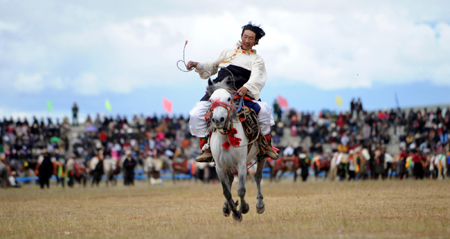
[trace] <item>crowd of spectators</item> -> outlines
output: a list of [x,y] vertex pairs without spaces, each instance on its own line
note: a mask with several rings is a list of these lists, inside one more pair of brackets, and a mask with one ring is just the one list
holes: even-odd
[[142,113],[140,116],[134,115],[129,121],[126,116],[106,117],[101,117],[98,113],[94,121],[89,115],[84,124],[86,132],[82,132],[74,133],[73,146],[73,151],[76,157],[82,157],[89,161],[95,154],[96,149],[104,147],[106,155],[121,156],[125,154],[126,150],[131,150],[138,160],[142,160],[141,155],[148,155],[165,154],[171,159],[181,156],[184,157],[192,157],[192,153],[196,153],[197,151],[190,150],[190,135],[186,119],[182,116],[176,117],[163,116],[159,117],[157,115],[145,117]]
[[173,118],[166,116],[157,117],[156,115],[147,117],[134,115],[129,121],[126,116],[102,117],[98,114],[93,121],[89,115],[83,125],[70,125],[66,118],[61,124],[58,119],[55,124],[49,117],[47,120],[34,118],[31,124],[26,118],[17,120],[4,118],[0,123],[0,153],[2,161],[9,165],[10,171],[19,177],[34,176],[35,172],[41,156],[46,155],[54,162],[59,162],[63,164],[71,158],[81,159],[87,167],[91,159],[102,149],[103,157],[119,159],[125,156],[126,151],[131,151],[133,158],[141,168],[144,164],[143,160],[149,156],[164,156],[171,160],[179,158],[194,158],[198,152],[197,147],[191,147],[190,136],[186,120],[182,116]]
[[275,118],[277,122],[273,129],[274,138],[276,136],[275,142],[279,142],[286,132],[284,128],[289,127],[289,132],[290,136],[298,136],[302,141],[308,137],[311,141],[310,146],[305,150],[308,152],[323,152],[323,144],[330,144],[332,151],[337,151],[339,147],[343,147],[347,151],[361,145],[372,148],[372,146],[380,147],[389,145],[393,139],[390,137],[396,137],[393,142],[398,143],[397,150],[390,153],[398,153],[401,148],[407,148],[434,149],[441,147],[448,146],[448,135],[450,132],[450,108],[443,110],[438,106],[435,110],[419,109],[411,109],[407,112],[404,110],[397,109],[375,111],[370,112],[363,110],[361,104],[360,108],[354,111],[347,111],[338,113],[324,110],[318,114],[293,110],[286,111],[284,116]]
[[[340,167],[345,167],[347,172],[351,158],[361,154],[362,150],[366,150],[365,159],[368,163],[365,169],[365,173],[373,176],[378,175],[387,176],[387,171],[392,170],[387,164],[395,164],[396,168],[394,174],[398,176],[407,173],[408,159],[412,159],[414,164],[419,160],[422,168],[409,173],[420,178],[435,173],[433,168],[437,166],[434,162],[438,157],[445,156],[446,165],[442,166],[442,162],[439,167],[448,167],[450,164],[448,135],[450,131],[450,108],[442,110],[439,106],[435,110],[421,109],[421,108],[406,110],[397,109],[383,110],[369,112],[364,110],[359,98],[358,102],[352,101],[350,107],[351,111],[337,113],[324,110],[317,115],[313,113],[291,110],[284,112],[284,116],[275,110],[277,117],[273,133],[274,142],[281,142],[286,134],[300,139],[295,151],[297,153],[306,152],[312,155],[319,155],[326,161],[336,157],[342,152],[344,161]],[[288,143],[287,148],[292,148],[296,146]],[[279,109],[275,102],[274,109]],[[436,179],[436,174],[430,176]],[[286,151],[282,148],[282,155]]]
[[[27,118],[8,119],[5,117],[0,123],[0,153],[2,161],[7,164],[17,177],[32,176],[35,171],[40,156],[45,150],[54,161],[66,162],[71,156],[89,163],[101,147],[105,157],[121,158],[129,149],[138,165],[144,165],[143,160],[149,156],[164,156],[171,160],[182,158],[193,159],[199,152],[198,145],[189,132],[188,119],[181,117],[135,115],[129,119],[125,116],[108,117],[97,114],[95,118],[87,117],[83,124],[78,125],[78,105],[73,106],[73,121],[76,125],[70,125],[68,118],[54,122],[51,118],[38,120],[35,116],[30,122]],[[448,155],[450,123],[450,110],[437,108],[433,110],[422,109],[379,111],[368,112],[363,109],[360,99],[356,102],[352,100],[349,111],[337,113],[333,111],[323,110],[318,114],[293,110],[282,111],[278,105],[274,104],[276,123],[272,132],[274,145],[283,149],[288,146],[289,138],[296,137],[301,139],[296,152],[303,152],[310,155],[327,153],[323,151],[330,148],[330,152],[349,152],[361,146],[373,154],[376,149],[385,148],[390,145],[391,154],[399,154],[400,149],[429,153],[439,150]]]

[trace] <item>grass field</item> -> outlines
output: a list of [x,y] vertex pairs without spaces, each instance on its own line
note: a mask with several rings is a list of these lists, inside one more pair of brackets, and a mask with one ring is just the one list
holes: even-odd
[[[234,222],[231,216],[226,218],[222,214],[223,196],[220,184],[205,184],[190,182],[181,182],[174,185],[167,179],[164,185],[153,186],[138,181],[134,187],[125,187],[121,184],[115,187],[84,188],[64,189],[51,185],[50,190],[42,190],[33,184],[20,189],[0,190],[0,238],[70,238],[74,237],[117,238],[312,238],[347,237],[370,238],[450,238],[450,180],[440,181],[417,181],[409,180],[342,182],[330,182],[326,181],[301,183],[293,183],[290,178],[278,183],[265,182],[262,186],[266,211],[259,216],[256,212],[256,185],[250,182],[247,183],[247,201],[250,205],[250,212],[245,215],[241,223]],[[233,198],[237,200],[236,191],[237,185],[233,184]]]

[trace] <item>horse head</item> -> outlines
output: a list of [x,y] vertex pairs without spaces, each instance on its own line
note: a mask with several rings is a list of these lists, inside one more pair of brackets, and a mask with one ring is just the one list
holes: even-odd
[[226,122],[228,122],[235,109],[233,101],[233,97],[232,90],[235,90],[233,82],[229,76],[223,80],[214,84],[211,80],[208,80],[208,86],[207,90],[210,95],[211,108],[210,106],[211,115],[210,117],[212,125],[215,128],[221,129],[225,127]]

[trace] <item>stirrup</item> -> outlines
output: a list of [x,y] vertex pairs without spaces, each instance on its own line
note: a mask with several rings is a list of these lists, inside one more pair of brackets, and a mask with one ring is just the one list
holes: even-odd
[[279,156],[277,152],[273,149],[271,145],[268,145],[268,146],[264,148],[265,152],[266,155],[271,158],[275,160],[279,158]]
[[204,150],[202,154],[198,156],[195,160],[197,161],[195,162],[203,163],[207,163],[212,162],[212,158],[213,158],[211,151],[208,149],[209,150]]

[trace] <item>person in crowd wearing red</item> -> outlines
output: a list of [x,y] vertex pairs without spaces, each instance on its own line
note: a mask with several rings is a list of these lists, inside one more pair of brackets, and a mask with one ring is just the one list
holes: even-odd
[[406,160],[408,156],[407,150],[406,147],[404,147],[401,152],[399,156],[399,159],[397,163],[397,172],[399,179],[403,179],[403,178],[405,174],[406,168]]
[[426,159],[421,154],[421,150],[419,149],[413,149],[412,151],[413,153],[412,158],[413,164],[414,162],[413,171],[414,177],[416,180],[418,179],[422,179],[424,178],[423,161],[424,163]]

